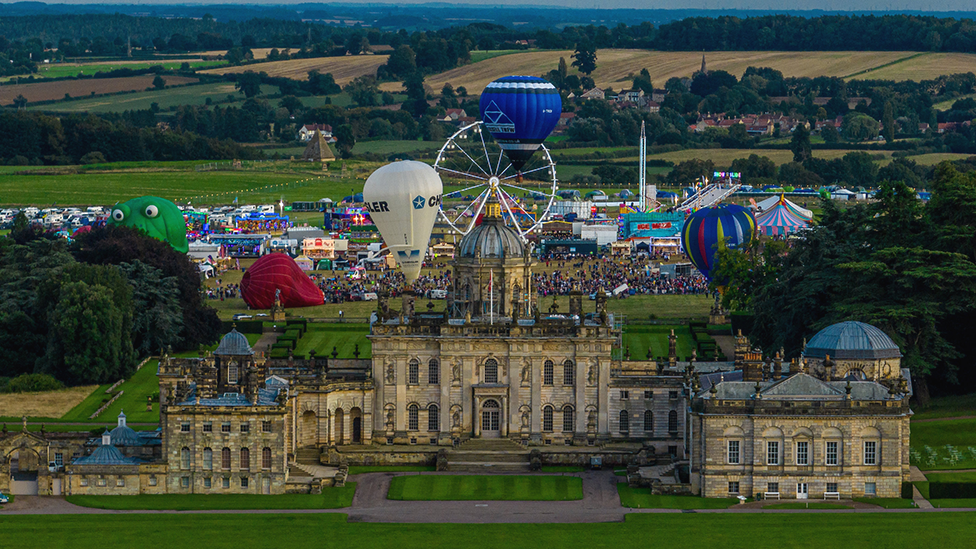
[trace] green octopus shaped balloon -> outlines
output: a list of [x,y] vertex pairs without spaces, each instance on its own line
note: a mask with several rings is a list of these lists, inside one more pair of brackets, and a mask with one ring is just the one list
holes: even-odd
[[145,196],[130,200],[124,203],[118,203],[112,208],[108,223],[112,225],[122,225],[143,230],[151,237],[167,242],[175,249],[183,253],[188,253],[188,242],[186,234],[186,226],[183,214],[174,203],[168,200],[152,196]]

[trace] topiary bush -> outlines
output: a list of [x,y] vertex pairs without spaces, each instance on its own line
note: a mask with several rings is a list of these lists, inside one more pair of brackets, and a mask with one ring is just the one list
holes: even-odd
[[65,385],[53,377],[46,374],[23,374],[9,380],[4,388],[4,392],[12,393],[35,392],[47,391],[63,389]]

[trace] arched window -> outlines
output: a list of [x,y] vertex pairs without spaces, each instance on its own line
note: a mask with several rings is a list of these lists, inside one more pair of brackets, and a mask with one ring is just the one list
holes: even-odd
[[554,410],[552,406],[548,405],[543,408],[543,431],[548,432],[553,432],[553,414]]
[[554,364],[551,360],[547,360],[544,362],[543,373],[543,384],[550,386],[554,384]]
[[619,414],[619,433],[625,434],[629,432],[629,414],[626,410],[622,410]]
[[213,453],[212,449],[208,447],[203,450],[203,470],[212,470],[213,466]]
[[653,412],[650,410],[646,410],[644,413],[644,421],[643,430],[649,433],[653,433],[654,429],[653,418]]
[[188,447],[182,447],[180,454],[180,461],[182,469],[190,469],[191,457],[190,451]]
[[678,415],[676,410],[670,410],[668,417],[668,428],[669,432],[678,432]]
[[429,360],[428,367],[428,384],[436,385],[440,383],[439,361],[433,358]]
[[249,449],[245,447],[246,448],[241,448],[240,453],[240,469],[245,470],[250,470],[250,458]]
[[428,431],[433,432],[437,432],[440,430],[439,413],[439,407],[435,404],[430,404],[428,407]]
[[566,405],[562,411],[563,415],[562,422],[562,431],[565,433],[570,433],[574,432],[575,424],[575,418],[574,411],[573,407]]
[[488,359],[484,365],[484,383],[491,383],[493,384],[498,383],[498,362],[494,359]]
[[239,377],[239,369],[236,362],[231,362],[228,368],[228,383],[234,384],[238,383]]
[[419,430],[419,406],[416,404],[412,404],[408,406],[408,429],[414,431]]
[[409,360],[408,371],[408,378],[407,383],[413,385],[419,384],[419,361],[415,359]]
[[571,386],[575,385],[575,366],[572,360],[566,360],[563,365],[564,371],[564,385]]
[[272,468],[272,451],[269,447],[265,447],[262,451],[262,469],[268,470]]
[[229,470],[231,466],[231,450],[226,447],[222,449],[221,457],[221,461],[222,469]]

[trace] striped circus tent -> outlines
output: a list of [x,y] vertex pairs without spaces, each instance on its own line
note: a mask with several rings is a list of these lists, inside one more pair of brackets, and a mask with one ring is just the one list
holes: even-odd
[[785,199],[781,197],[779,201],[771,208],[760,214],[756,219],[757,227],[759,232],[768,236],[785,235],[799,231],[808,227],[810,223],[810,219],[806,218],[803,214],[792,208]]

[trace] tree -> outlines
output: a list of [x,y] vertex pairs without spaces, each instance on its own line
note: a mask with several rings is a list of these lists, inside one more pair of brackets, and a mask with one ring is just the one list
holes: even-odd
[[576,67],[582,73],[589,76],[596,68],[597,57],[595,47],[589,41],[583,41],[577,43],[573,58],[572,66]]
[[14,99],[12,103],[17,110],[26,108],[28,101],[22,94],[18,94],[18,96]]
[[290,115],[294,115],[300,111],[304,110],[304,105],[297,97],[290,95],[281,98],[279,105],[284,108],[287,109]]
[[794,131],[790,144],[790,148],[793,153],[793,161],[800,163],[812,157],[812,150],[809,131],[804,124],[799,124]]
[[352,150],[356,143],[356,139],[351,125],[347,124],[344,124],[333,128],[333,136],[336,138],[335,147],[343,158],[347,158],[352,155]]
[[245,97],[249,99],[258,95],[261,93],[261,85],[262,79],[260,75],[251,71],[247,71],[242,74],[239,74],[235,83],[235,88],[245,95]]
[[377,105],[377,96],[379,93],[379,88],[375,77],[367,75],[363,75],[358,77],[344,87],[343,90],[350,95],[354,102],[360,107]]
[[884,138],[887,144],[893,143],[895,138],[895,120],[893,112],[893,107],[890,101],[886,101],[884,105],[882,123],[883,129],[882,129]]
[[648,70],[645,68],[640,70],[640,74],[633,79],[633,85],[634,89],[642,90],[647,97],[653,94],[653,84]]
[[342,91],[341,87],[337,85],[332,74],[330,73],[321,74],[318,70],[308,71],[308,76],[307,85],[309,92],[315,95],[332,95],[340,93]]
[[867,115],[853,111],[844,116],[842,128],[844,134],[846,138],[852,141],[863,141],[877,137],[879,129],[879,125],[878,121]]
[[439,101],[439,105],[445,108],[457,108],[458,104],[457,97],[454,89],[450,83],[445,83],[441,91],[441,97]]
[[61,289],[60,297],[51,319],[53,342],[48,345],[49,362],[55,364],[62,362],[63,371],[62,376],[71,384],[105,383],[120,379],[130,373],[132,366],[125,351],[125,345],[131,346],[130,335],[124,331],[124,312],[113,302],[116,297],[108,288],[79,281],[69,283]]
[[179,347],[181,329],[183,320],[178,297],[179,293],[178,282],[175,276],[166,277],[161,270],[137,260],[130,262],[119,264],[132,288],[133,296],[132,345],[137,355],[143,357],[171,347]]
[[417,70],[416,55],[413,49],[408,45],[403,44],[397,47],[390,56],[385,65],[385,72],[391,77],[405,77],[411,74]]
[[164,89],[166,85],[165,79],[161,75],[156,75],[152,82],[153,87],[158,90]]
[[668,182],[673,185],[688,185],[704,176],[711,176],[715,170],[714,163],[710,160],[693,159],[681,162],[674,167],[667,177]]
[[830,124],[827,124],[822,127],[820,134],[826,144],[827,143],[832,144],[840,142],[840,135],[834,126]]
[[407,98],[403,105],[403,109],[411,114],[416,118],[419,118],[425,114],[429,107],[427,100],[427,94],[424,82],[424,78],[420,71],[416,71],[407,77],[404,81],[404,85],[407,94]]

